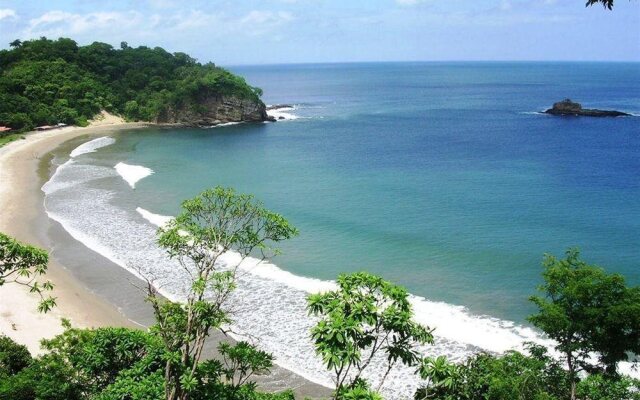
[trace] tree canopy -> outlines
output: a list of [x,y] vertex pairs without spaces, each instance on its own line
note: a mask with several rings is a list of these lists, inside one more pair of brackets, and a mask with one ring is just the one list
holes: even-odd
[[14,239],[0,232],[0,287],[7,283],[11,283],[26,286],[31,293],[35,293],[39,295],[41,300],[38,306],[38,310],[45,313],[55,306],[55,299],[47,294],[53,289],[53,285],[50,281],[40,282],[36,279],[46,273],[48,260],[48,254],[43,250],[33,246],[21,243]]
[[170,53],[159,47],[151,48],[144,46],[133,48],[124,43],[117,49],[106,43],[95,42],[86,46],[80,46],[73,40],[66,38],[51,40],[44,38],[26,41],[16,40],[10,43],[11,49],[0,51],[0,125],[10,127],[16,130],[29,130],[38,125],[50,125],[60,123],[84,125],[102,109],[119,114],[130,120],[154,121],[170,109],[180,107],[196,107],[199,99],[212,95],[232,95],[237,97],[258,100],[261,93],[260,89],[249,86],[243,79],[212,63],[202,64],[184,53]]
[[[531,301],[538,307],[538,313],[528,317],[530,321],[557,342],[556,349],[565,356],[573,384],[575,384],[577,371],[583,369],[588,371],[601,370],[610,375],[617,374],[617,362],[629,360],[629,354],[640,354],[640,287],[626,287],[625,278],[618,274],[609,274],[597,266],[589,265],[580,259],[578,249],[569,249],[564,259],[559,259],[551,255],[545,255],[543,263],[543,272],[544,284],[539,287],[542,296],[532,296]],[[572,398],[575,398],[575,387],[572,387]]]
[[[151,332],[122,328],[74,329],[65,321],[65,331],[51,340],[43,341],[47,353],[33,359],[26,349],[5,336],[0,336],[0,400],[161,400],[164,395],[165,360],[169,357],[159,337]],[[226,345],[225,351],[233,354],[233,360],[242,360],[237,364],[226,366],[214,359],[197,364],[198,385],[190,392],[190,400],[294,400],[291,391],[269,394],[257,392],[254,382],[247,381],[247,375],[257,368],[262,372],[267,371],[271,365],[253,346]],[[242,382],[227,382],[225,376],[240,374],[240,367],[245,374]]]
[[[233,320],[228,308],[229,298],[236,286],[236,272],[241,262],[256,251],[264,258],[276,255],[278,251],[274,245],[297,234],[297,230],[281,216],[264,208],[262,204],[249,195],[236,193],[233,189],[217,187],[206,191],[193,198],[182,203],[183,212],[158,231],[159,236],[158,243],[167,250],[168,256],[176,261],[188,273],[189,287],[185,303],[171,302],[159,296],[153,285],[153,279],[148,276],[148,294],[157,322],[153,329],[162,340],[168,355],[165,370],[165,399],[170,400],[186,400],[192,398],[192,392],[202,381],[198,368],[205,341],[213,329],[221,330]],[[268,370],[273,362],[271,356],[255,349],[247,343],[240,343],[234,349],[223,345],[220,350],[225,362],[224,374],[233,382],[233,387],[239,387],[253,374]],[[234,252],[239,255],[239,260],[222,265],[218,262],[219,258],[229,252]]]
[[311,315],[321,316],[319,321],[311,331],[317,354],[322,358],[324,364],[335,376],[335,399],[344,397],[351,391],[368,391],[368,384],[362,380],[362,375],[378,353],[382,353],[384,358],[375,362],[386,362],[386,373],[375,390],[380,390],[389,372],[398,362],[410,366],[418,365],[421,358],[416,345],[433,343],[432,330],[413,321],[413,311],[408,299],[408,293],[405,289],[366,272],[338,276],[338,290],[319,294],[313,294],[308,297],[308,310]]

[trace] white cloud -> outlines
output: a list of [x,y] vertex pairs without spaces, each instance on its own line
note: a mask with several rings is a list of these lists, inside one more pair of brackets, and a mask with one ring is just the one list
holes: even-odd
[[9,19],[17,19],[17,15],[15,11],[16,10],[8,9],[0,9],[0,20]]
[[198,10],[184,11],[160,11],[153,13],[143,13],[138,11],[74,13],[58,10],[47,12],[26,22],[20,37],[26,39],[44,36],[51,38],[71,37],[80,42],[105,41],[113,44],[125,40],[133,44],[156,42],[157,37],[166,37],[177,40],[181,38],[189,42],[194,38],[224,38],[232,35],[236,37],[247,37],[266,36],[273,38],[280,34],[279,27],[294,19],[290,12],[280,11],[262,11],[256,10],[234,16],[222,13],[210,13]]
[[75,35],[93,31],[94,32],[105,30],[121,30],[139,25],[143,19],[142,14],[132,11],[123,13],[117,12],[99,12],[84,14],[77,14],[60,11],[50,11],[36,18],[30,20],[25,33],[27,37],[34,37],[45,36],[54,37]]

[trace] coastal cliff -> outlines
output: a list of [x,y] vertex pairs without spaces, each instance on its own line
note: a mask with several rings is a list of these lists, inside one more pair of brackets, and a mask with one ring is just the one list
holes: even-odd
[[176,107],[172,105],[159,114],[155,122],[160,123],[176,123],[191,126],[211,126],[223,123],[236,122],[252,122],[273,121],[274,119],[268,116],[266,106],[262,101],[255,99],[245,99],[234,96],[212,95],[210,96],[186,103]]

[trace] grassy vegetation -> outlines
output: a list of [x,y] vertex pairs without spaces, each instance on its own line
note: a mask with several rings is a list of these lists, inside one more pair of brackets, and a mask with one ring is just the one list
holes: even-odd
[[2,136],[0,136],[0,147],[1,147],[7,144],[16,140],[20,140],[25,139],[24,135],[20,133],[11,133],[13,134],[9,134]]

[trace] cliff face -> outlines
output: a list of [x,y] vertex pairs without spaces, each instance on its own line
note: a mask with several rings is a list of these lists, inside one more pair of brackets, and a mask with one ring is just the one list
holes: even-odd
[[156,122],[161,123],[177,123],[192,126],[211,126],[223,123],[234,122],[258,122],[274,120],[267,115],[265,104],[258,100],[243,99],[233,96],[228,96],[216,95],[204,99],[198,102],[192,102],[184,104],[180,107],[168,109],[158,117]]

